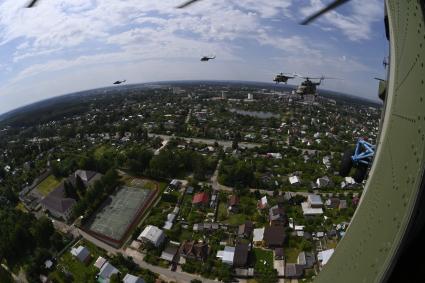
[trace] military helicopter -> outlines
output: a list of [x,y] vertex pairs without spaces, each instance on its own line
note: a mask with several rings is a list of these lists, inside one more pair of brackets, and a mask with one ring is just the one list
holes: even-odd
[[281,73],[277,75],[276,76],[273,81],[277,83],[275,84],[283,83],[287,84],[287,81],[290,79],[292,79],[296,77],[295,75],[287,75],[283,73]]
[[209,56],[205,56],[201,58],[200,61],[205,62],[210,61],[208,60],[212,60],[216,58],[216,56],[208,57]]
[[112,84],[117,85],[127,82],[125,81],[127,80],[121,80],[123,81],[116,81]]
[[[309,77],[297,75],[295,76],[297,77],[305,80],[297,87],[296,93],[302,96],[308,95],[312,95],[317,96],[317,87],[321,84],[323,80],[328,79],[334,79],[336,78],[323,77],[325,76],[313,78],[315,77]],[[315,82],[311,80],[320,80],[317,82]]]

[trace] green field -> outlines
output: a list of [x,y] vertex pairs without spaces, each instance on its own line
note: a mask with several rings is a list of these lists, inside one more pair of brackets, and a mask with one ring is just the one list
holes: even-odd
[[38,192],[45,196],[46,196],[52,191],[56,188],[58,187],[62,180],[63,179],[58,179],[52,175],[50,175],[45,179],[39,184],[38,184],[36,188]]

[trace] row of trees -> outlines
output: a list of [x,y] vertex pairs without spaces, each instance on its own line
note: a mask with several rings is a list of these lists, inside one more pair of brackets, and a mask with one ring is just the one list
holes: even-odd
[[74,206],[71,219],[74,219],[82,215],[86,217],[92,214],[104,201],[109,195],[113,193],[118,186],[122,184],[119,176],[116,171],[116,170],[112,169],[107,171],[105,175],[99,180],[95,181],[93,186],[89,188],[79,202]]
[[216,159],[206,157],[196,152],[185,150],[169,150],[165,149],[151,159],[148,168],[146,168],[145,173],[150,176],[156,178],[173,178],[185,173],[192,172],[194,173],[194,178],[198,180],[206,180],[206,174],[214,171],[216,164]]

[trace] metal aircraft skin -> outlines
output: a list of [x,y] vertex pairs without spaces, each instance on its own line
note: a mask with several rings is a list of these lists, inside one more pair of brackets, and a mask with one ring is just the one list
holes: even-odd
[[[423,233],[423,209],[425,198],[425,117],[424,113],[425,105],[425,50],[425,23],[424,19],[425,1],[385,0],[388,17],[388,32],[390,43],[390,53],[385,101],[375,156],[361,200],[347,231],[337,247],[332,257],[314,281],[319,283],[340,282],[352,283],[365,282],[422,282],[414,276],[423,272],[424,261],[422,257],[425,244],[423,239],[418,239]],[[416,257],[412,257],[407,251],[415,251]],[[403,277],[399,281],[401,272]]]
[[216,56],[208,57],[209,56],[205,56],[201,58],[200,61],[205,62],[210,61],[208,60],[212,60],[216,58]]
[[127,80],[121,80],[123,81],[116,81],[112,84],[117,85],[127,82],[125,81]]

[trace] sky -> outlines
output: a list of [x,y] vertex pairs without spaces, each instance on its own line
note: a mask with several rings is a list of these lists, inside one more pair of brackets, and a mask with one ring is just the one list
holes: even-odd
[[[271,82],[276,74],[282,72],[296,73],[307,76],[330,76],[339,80],[326,80],[322,88],[343,92],[377,101],[377,83],[373,77],[384,77],[386,72],[382,64],[384,57],[388,55],[388,45],[383,24],[384,10],[383,0],[354,0],[321,18],[309,26],[298,25],[301,20],[331,1],[325,0],[204,0],[185,9],[174,8],[184,0],[41,0],[35,8],[25,9],[26,0],[0,0],[0,113],[47,98],[68,93],[111,85],[113,81],[125,79],[130,83],[175,80],[238,80]],[[203,55],[216,55],[217,59],[206,63],[199,60]],[[294,84],[300,83],[298,79],[290,82]]]

